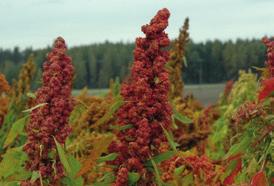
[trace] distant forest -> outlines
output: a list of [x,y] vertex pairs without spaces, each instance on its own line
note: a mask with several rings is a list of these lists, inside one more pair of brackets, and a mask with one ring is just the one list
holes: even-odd
[[[249,70],[254,66],[258,67],[262,67],[264,63],[265,48],[261,41],[256,39],[250,40],[245,40],[239,39],[233,42],[231,41],[222,41],[218,40],[196,43],[190,41],[187,46],[186,50],[187,68],[183,70],[183,77],[186,84],[220,83],[232,79],[236,79],[240,69]],[[120,79],[124,79],[128,74],[133,58],[134,43],[112,43],[107,41],[100,44],[93,44],[85,46],[71,47],[69,50],[69,54],[72,58],[75,66],[75,73],[74,88],[79,89],[85,86],[92,88],[105,88],[109,86],[109,80],[117,77]],[[35,88],[39,85],[41,74],[41,67],[46,55],[50,48],[39,50],[33,50],[29,48],[22,50],[17,47],[11,50],[4,49],[0,49],[0,72],[5,74],[9,82],[12,82],[12,79],[17,78],[18,72],[21,66],[27,59],[30,54],[34,54],[35,62],[38,66],[36,77],[33,86]]]

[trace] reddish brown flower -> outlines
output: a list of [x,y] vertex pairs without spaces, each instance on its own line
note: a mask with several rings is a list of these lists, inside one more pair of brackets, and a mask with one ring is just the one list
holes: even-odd
[[146,170],[144,166],[144,161],[148,160],[151,156],[158,154],[161,143],[166,141],[161,127],[168,128],[171,122],[171,107],[168,102],[169,80],[168,72],[164,68],[169,56],[168,52],[162,49],[170,44],[167,34],[163,31],[168,25],[169,11],[166,9],[161,9],[148,25],[143,25],[142,30],[146,36],[145,38],[136,38],[136,47],[134,51],[134,62],[131,71],[131,76],[128,82],[124,83],[121,88],[121,94],[124,100],[124,104],[119,110],[117,114],[119,125],[124,125],[133,124],[132,128],[119,132],[117,136],[120,141],[111,143],[109,150],[111,152],[117,152],[119,155],[117,159],[110,164],[118,165],[118,173],[115,186],[123,186],[127,181],[127,176],[126,172],[137,172],[141,174],[142,178],[139,182],[145,185],[152,185],[152,179],[148,177],[152,174]]
[[267,58],[265,64],[266,62],[267,69],[268,67],[269,76],[268,78],[274,77],[274,37],[273,37],[270,39],[269,39],[266,37],[264,37],[263,40],[264,43],[267,48],[267,52],[266,57]]
[[44,103],[47,104],[36,109],[31,112],[29,124],[27,126],[27,142],[23,149],[28,155],[29,159],[26,164],[26,168],[31,171],[39,171],[43,179],[47,180],[52,185],[56,185],[59,179],[64,176],[64,172],[63,167],[56,152],[56,146],[54,141],[54,137],[59,143],[64,144],[67,136],[68,136],[71,130],[68,124],[68,118],[72,109],[71,91],[73,74],[74,69],[70,57],[66,54],[67,48],[64,39],[59,36],[55,41],[52,51],[48,54],[43,66],[43,85],[37,92],[37,96],[35,102],[36,105]]

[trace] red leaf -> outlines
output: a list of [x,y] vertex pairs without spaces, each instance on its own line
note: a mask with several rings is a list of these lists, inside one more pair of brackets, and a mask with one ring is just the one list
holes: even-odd
[[263,171],[260,171],[256,173],[253,177],[251,181],[251,186],[268,186],[268,182],[265,174]]

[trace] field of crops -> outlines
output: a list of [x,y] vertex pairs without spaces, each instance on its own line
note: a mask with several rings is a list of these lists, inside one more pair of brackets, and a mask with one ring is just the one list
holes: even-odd
[[[225,84],[201,84],[197,85],[185,85],[184,88],[184,93],[187,95],[192,95],[199,101],[204,105],[207,106],[211,104],[215,104],[217,102],[220,95],[223,91],[224,90]],[[88,95],[99,96],[103,96],[107,95],[108,91],[108,89],[92,89],[88,90]],[[80,90],[73,90],[72,93],[72,95],[77,96],[82,91]]]
[[263,37],[262,41],[265,45],[265,67],[258,69],[259,77],[251,72],[239,71],[239,78],[234,82],[229,80],[226,84],[204,85],[185,85],[181,75],[186,67],[185,46],[189,39],[187,18],[184,23],[175,42],[171,44],[165,31],[170,14],[168,9],[161,9],[149,23],[141,27],[144,36],[136,38],[134,53],[134,61],[130,69],[130,76],[123,80],[111,80],[109,89],[90,90],[86,88],[79,90],[72,89],[75,70],[64,39],[60,36],[55,40],[50,52],[45,57],[40,87],[36,90],[30,89],[36,67],[32,57],[23,65],[17,79],[10,85],[3,74],[0,75],[0,186],[195,186],[226,186],[230,185],[253,186],[266,186],[274,184],[274,143],[273,138],[274,118],[274,38]]

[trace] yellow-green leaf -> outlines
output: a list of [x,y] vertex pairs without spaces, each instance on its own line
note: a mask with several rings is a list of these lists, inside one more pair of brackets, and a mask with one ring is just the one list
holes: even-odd
[[138,181],[140,178],[140,174],[135,172],[129,172],[128,175],[128,181],[130,186],[133,185],[135,185]]
[[185,124],[189,124],[194,122],[189,118],[188,117],[183,115],[180,113],[176,111],[174,111],[173,117],[179,121]]
[[63,148],[54,137],[54,140],[56,144],[57,149],[60,159],[60,160],[64,167],[66,171],[69,175],[71,174],[72,170],[69,164],[67,157]]
[[26,95],[31,98],[36,98],[36,95],[34,93],[30,92],[29,91]]
[[163,184],[162,180],[161,179],[160,172],[154,160],[153,159],[152,157],[151,159],[152,165],[155,172],[155,176],[156,182],[158,186],[162,186]]
[[131,124],[127,124],[129,125],[118,126],[120,125],[112,125],[111,124],[110,129],[115,129],[121,131],[128,129],[133,128],[133,125]]
[[112,161],[116,159],[118,155],[117,153],[112,153],[110,154],[109,154],[105,156],[98,158],[97,162],[100,163],[107,161]]
[[25,124],[28,118],[28,116],[26,116],[18,120],[14,123],[13,123],[11,128],[8,134],[3,146],[5,147],[3,148],[5,148],[11,144],[13,143],[17,136],[23,132]]
[[38,171],[34,171],[33,170],[32,175],[30,180],[32,184],[33,183],[39,178],[40,178],[40,173]]
[[175,142],[171,133],[169,133],[161,124],[161,126],[166,137],[171,147],[174,152],[177,152],[176,146],[177,146],[176,142]]
[[[161,163],[161,162],[169,159],[176,154],[175,153],[174,151],[168,151],[166,152],[165,152],[151,158],[156,164]],[[152,165],[152,164],[151,160],[149,160],[144,164],[148,167],[151,167]]]

